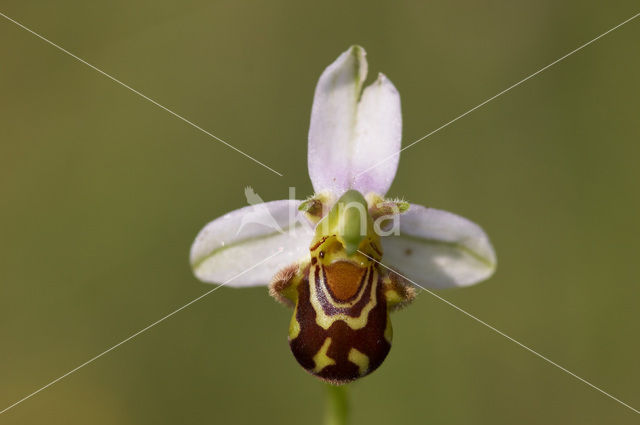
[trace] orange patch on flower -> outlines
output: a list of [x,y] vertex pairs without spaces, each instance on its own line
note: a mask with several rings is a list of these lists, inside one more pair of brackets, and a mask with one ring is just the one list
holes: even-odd
[[326,277],[328,287],[334,297],[340,301],[345,301],[356,295],[366,269],[358,266],[346,261],[338,261],[323,267]]

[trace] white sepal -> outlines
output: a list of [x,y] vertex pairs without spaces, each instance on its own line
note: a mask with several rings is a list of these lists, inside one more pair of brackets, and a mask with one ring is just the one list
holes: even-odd
[[374,192],[384,196],[393,181],[397,168],[401,143],[402,121],[399,94],[391,82],[380,73],[378,79],[362,91],[362,87],[367,74],[367,63],[365,49],[353,45],[325,70],[318,81],[313,102],[309,135],[308,162],[309,172],[315,191],[329,190],[339,196],[348,189],[355,189],[364,194]]
[[412,204],[407,212],[400,216],[400,235],[382,238],[384,253],[382,262],[425,288],[439,289],[443,288],[469,286],[484,280],[494,273],[496,266],[496,255],[486,233],[475,223],[449,212]]
[[[227,286],[238,287],[267,285],[275,274],[282,268],[295,262],[308,255],[309,245],[313,235],[313,228],[297,210],[301,201],[291,200],[279,200],[245,207],[231,212],[210,222],[200,231],[191,248],[190,260],[194,273],[198,279],[210,283],[224,283],[231,279]],[[283,251],[248,271],[247,270],[280,250]],[[241,276],[233,278],[245,271]]]

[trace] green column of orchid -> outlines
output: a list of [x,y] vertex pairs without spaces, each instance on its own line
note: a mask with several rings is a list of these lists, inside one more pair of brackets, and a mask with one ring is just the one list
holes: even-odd
[[362,242],[367,238],[378,242],[379,236],[374,232],[373,221],[369,213],[367,202],[361,193],[356,190],[348,190],[343,194],[333,206],[326,217],[320,222],[316,230],[315,240],[319,240],[328,235],[336,235],[337,240],[342,244],[347,255],[350,256],[357,252]]

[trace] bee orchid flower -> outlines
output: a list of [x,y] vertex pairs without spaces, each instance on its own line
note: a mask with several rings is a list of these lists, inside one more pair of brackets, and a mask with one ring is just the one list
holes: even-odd
[[[281,200],[254,204],[231,212],[207,224],[197,236],[191,248],[190,259],[196,277],[204,282],[222,283],[245,271],[241,278],[227,284],[234,287],[269,285],[270,294],[293,309],[288,338],[292,353],[303,368],[320,379],[335,384],[346,383],[369,374],[381,365],[391,348],[392,330],[389,312],[409,303],[414,298],[414,289],[407,279],[433,289],[469,286],[488,278],[495,271],[496,257],[488,237],[478,225],[455,214],[385,197],[396,173],[401,145],[402,120],[399,94],[393,84],[381,73],[374,82],[363,89],[367,73],[366,51],[354,45],[326,68],[318,81],[312,106],[308,151],[308,167],[315,194],[307,200]],[[256,266],[261,260],[278,251],[283,251]]]

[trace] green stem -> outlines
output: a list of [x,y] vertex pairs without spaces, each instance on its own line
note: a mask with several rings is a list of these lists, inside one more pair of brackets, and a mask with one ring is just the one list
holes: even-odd
[[338,386],[328,384],[326,385],[327,391],[327,400],[325,418],[325,425],[347,425],[349,417],[348,392],[346,385]]

